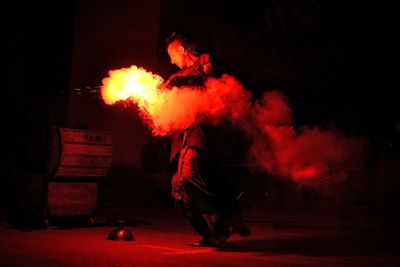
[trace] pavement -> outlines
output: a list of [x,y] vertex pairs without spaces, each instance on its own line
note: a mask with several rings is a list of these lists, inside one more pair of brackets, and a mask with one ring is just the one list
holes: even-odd
[[15,229],[3,222],[0,226],[0,266],[105,266],[109,267],[138,266],[291,266],[400,266],[400,246],[398,242],[398,230],[395,224],[369,219],[362,216],[347,216],[346,220],[330,215],[300,213],[294,214],[269,214],[256,211],[245,213],[245,219],[251,230],[251,235],[246,237],[234,235],[223,245],[217,248],[192,246],[193,242],[200,239],[182,215],[169,208],[138,208],[133,211],[126,228],[134,233],[135,241],[116,241],[106,240],[107,235],[115,226],[99,223],[89,227],[63,227],[51,225],[46,229]]

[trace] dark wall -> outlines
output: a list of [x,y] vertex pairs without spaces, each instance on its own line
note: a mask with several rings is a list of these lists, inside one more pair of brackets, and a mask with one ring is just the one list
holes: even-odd
[[80,125],[84,124],[90,129],[104,132],[112,135],[114,147],[113,164],[121,166],[138,167],[142,147],[147,139],[148,133],[136,110],[132,108],[125,108],[121,106],[107,106],[99,97],[99,93],[77,95],[75,88],[82,89],[100,86],[103,78],[107,77],[109,70],[124,68],[134,65],[140,66],[153,71],[157,66],[157,55],[159,12],[159,0],[150,1],[77,1],[74,29],[74,42],[72,62],[70,94],[68,112],[68,122],[70,126]]
[[0,213],[9,207],[11,196],[10,189],[14,185],[16,173],[34,173],[45,174],[47,161],[49,157],[49,144],[52,126],[71,127],[83,127],[111,134],[114,140],[113,167],[108,178],[100,182],[99,205],[114,208],[126,207],[130,209],[132,205],[147,205],[159,201],[155,196],[160,196],[148,180],[142,178],[146,175],[138,169],[141,149],[147,139],[148,133],[134,107],[106,106],[99,97],[99,92],[77,95],[75,88],[98,87],[109,70],[138,65],[154,71],[157,67],[157,55],[159,19],[159,0],[145,1],[75,1],[71,0],[54,4],[17,2],[9,6],[2,18],[1,26],[4,31],[2,53],[6,70],[3,81],[2,95],[0,99],[4,125],[2,132],[0,176]]
[[[332,3],[309,0],[279,1],[229,1],[225,0],[209,1],[191,1],[176,0],[162,2],[160,35],[164,38],[174,31],[180,32],[199,43],[200,47],[214,55],[217,62],[224,71],[232,74],[244,83],[248,89],[258,96],[267,90],[280,89],[289,96],[289,100],[294,111],[295,123],[301,124],[322,125],[336,124],[349,134],[358,135],[374,135],[384,127],[393,127],[393,121],[398,120],[396,104],[391,89],[395,83],[394,60],[395,48],[394,44],[395,20],[396,16],[392,5],[373,3],[351,3],[344,1],[336,1]],[[160,45],[160,61],[166,71],[173,71],[165,54],[165,47]]]
[[[400,184],[397,180],[399,168],[394,166],[393,162],[400,163],[400,106],[395,96],[397,63],[395,60],[398,53],[394,43],[397,22],[396,9],[393,4],[373,2],[353,3],[349,1],[338,1],[330,2],[310,0],[232,1],[225,0],[207,1],[194,1],[175,0],[161,2],[160,27],[160,37],[164,39],[175,31],[179,32],[197,42],[202,50],[212,54],[219,69],[236,77],[257,97],[267,90],[279,89],[288,96],[290,106],[293,110],[294,124],[321,127],[336,127],[348,136],[367,138],[369,145],[366,154],[367,174],[359,178],[360,184],[355,186],[344,198],[359,198],[354,191],[368,189],[361,194],[362,201],[380,202],[389,207],[397,204]],[[165,45],[160,42],[159,51],[160,67],[165,77],[176,70],[171,64],[165,50]]]
[[3,60],[4,76],[1,101],[1,105],[4,125],[7,130],[2,133],[7,135],[2,139],[4,143],[2,157],[12,162],[13,168],[34,170],[42,168],[46,150],[46,138],[49,128],[53,125],[64,125],[66,120],[66,94],[69,84],[69,75],[72,40],[73,18],[74,6],[72,1],[48,5],[37,3],[33,4],[17,3],[10,5],[5,9],[4,24]]
[[2,8],[3,13],[1,17],[2,43],[1,49],[2,65],[2,94],[0,98],[0,112],[2,120],[0,163],[0,211],[4,208],[9,196],[10,190],[9,183],[17,172],[43,173],[46,167],[48,152],[48,143],[52,126],[62,126],[66,125],[67,103],[67,92],[69,87],[70,61],[72,44],[74,1],[66,1],[54,3],[28,3],[20,1],[15,1]]

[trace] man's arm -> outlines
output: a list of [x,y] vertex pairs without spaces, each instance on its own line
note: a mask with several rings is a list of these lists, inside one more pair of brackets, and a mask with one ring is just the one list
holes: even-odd
[[207,63],[206,64],[202,66],[204,74],[209,75],[212,73],[212,64],[209,62]]
[[210,60],[210,55],[208,54],[202,54],[199,59],[199,61],[202,71],[205,75],[210,75],[212,72],[212,64]]

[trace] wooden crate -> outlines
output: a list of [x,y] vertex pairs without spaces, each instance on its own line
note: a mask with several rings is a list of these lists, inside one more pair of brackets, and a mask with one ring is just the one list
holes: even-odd
[[112,163],[112,141],[111,136],[101,133],[86,130],[63,128],[54,128],[51,148],[50,152],[48,172],[43,174],[17,173],[12,187],[13,195],[8,211],[8,220],[10,224],[23,227],[35,227],[35,225],[43,226],[51,219],[84,217],[91,218],[96,212],[98,192],[98,182],[107,176]]
[[111,136],[91,131],[65,128],[54,128],[52,146],[49,167],[49,175],[54,178],[61,177],[67,177],[71,178],[76,177],[105,177],[112,163],[112,140]]

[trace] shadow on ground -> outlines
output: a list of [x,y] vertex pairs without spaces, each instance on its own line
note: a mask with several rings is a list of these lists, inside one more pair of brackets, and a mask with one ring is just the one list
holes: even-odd
[[235,241],[225,243],[217,250],[224,252],[252,252],[266,255],[277,254],[294,254],[308,256],[346,256],[369,255],[398,255],[400,251],[400,245],[398,241],[399,235],[394,233],[372,233],[364,232],[362,233],[346,233],[339,236],[330,235],[315,237],[306,236],[283,239],[269,239],[257,240]]

